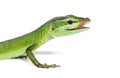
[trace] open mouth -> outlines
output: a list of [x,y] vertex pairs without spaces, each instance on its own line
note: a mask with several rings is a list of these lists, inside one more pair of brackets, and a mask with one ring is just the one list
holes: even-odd
[[91,20],[89,18],[85,18],[76,28],[70,29],[66,29],[69,30],[77,30],[81,29],[90,28],[88,27],[83,26]]

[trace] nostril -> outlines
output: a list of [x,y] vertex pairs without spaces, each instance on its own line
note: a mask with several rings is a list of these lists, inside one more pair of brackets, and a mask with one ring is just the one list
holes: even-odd
[[92,21],[88,18],[85,18],[86,23],[87,22]]

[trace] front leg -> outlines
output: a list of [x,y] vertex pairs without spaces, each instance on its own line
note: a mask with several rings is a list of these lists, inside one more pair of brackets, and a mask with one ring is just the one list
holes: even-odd
[[26,51],[26,53],[28,57],[32,62],[34,65],[40,68],[51,68],[60,67],[60,66],[55,64],[49,65],[45,64],[47,63],[43,64],[39,63],[38,61],[33,54],[31,48],[29,47]]

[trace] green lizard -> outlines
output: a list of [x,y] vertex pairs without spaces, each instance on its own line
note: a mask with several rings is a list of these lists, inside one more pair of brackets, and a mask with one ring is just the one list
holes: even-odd
[[66,15],[68,16],[56,17],[52,19],[46,23],[44,24],[40,27],[32,32],[16,38],[8,40],[1,42],[0,43],[0,59],[4,59],[17,58],[23,57],[25,55],[30,59],[35,66],[42,68],[51,68],[58,67],[60,66],[55,64],[47,65],[46,63],[44,64],[39,63],[37,59],[35,57],[32,52],[37,49],[37,48],[45,43],[50,40],[56,37],[62,36],[69,35],[84,31],[89,29],[89,27],[85,27],[82,25],[84,25],[90,21],[90,19],[88,18],[83,18],[72,15]]

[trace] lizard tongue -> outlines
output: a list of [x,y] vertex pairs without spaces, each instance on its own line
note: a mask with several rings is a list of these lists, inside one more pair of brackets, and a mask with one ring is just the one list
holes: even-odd
[[89,21],[91,20],[89,18],[85,18],[78,26],[76,29],[80,29],[84,28],[84,24]]
[[83,21],[82,23],[80,23],[76,29],[80,29],[84,27],[83,25],[84,25]]

